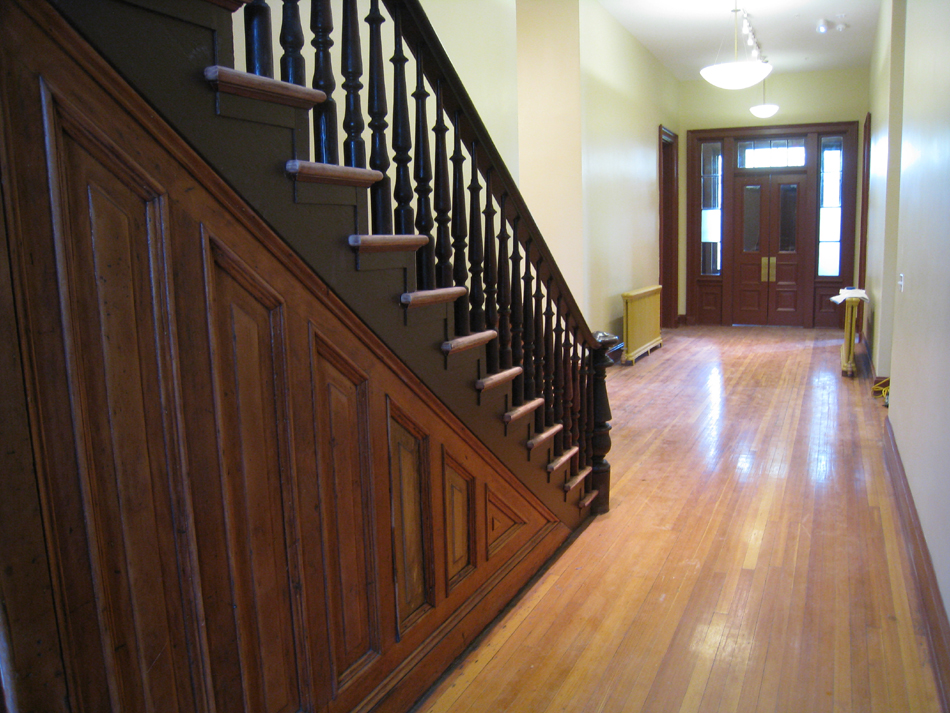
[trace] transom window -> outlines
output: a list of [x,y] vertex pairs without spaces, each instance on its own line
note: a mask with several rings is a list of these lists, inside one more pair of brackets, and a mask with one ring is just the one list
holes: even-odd
[[799,167],[804,166],[806,160],[804,142],[804,137],[794,137],[783,139],[772,139],[741,141],[737,142],[737,168],[744,169],[784,167]]

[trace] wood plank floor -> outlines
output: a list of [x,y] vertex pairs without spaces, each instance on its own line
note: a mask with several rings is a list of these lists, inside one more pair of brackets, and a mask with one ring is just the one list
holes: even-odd
[[693,328],[665,331],[663,347],[634,365],[607,370],[613,417],[612,512],[593,521],[416,708],[421,713],[587,711],[625,712],[656,711],[922,712],[939,710],[930,658],[882,452],[884,406],[872,394],[867,376],[851,379],[840,376],[841,331],[774,328]]

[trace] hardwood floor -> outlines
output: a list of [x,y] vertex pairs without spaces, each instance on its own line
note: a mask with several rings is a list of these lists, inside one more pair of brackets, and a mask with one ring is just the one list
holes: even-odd
[[881,448],[885,410],[865,375],[851,379],[840,376],[840,331],[785,328],[693,328],[664,331],[664,347],[632,366],[610,368],[608,380],[613,415],[612,512],[594,520],[417,707],[420,713],[499,711],[795,711],[938,711],[933,671]]

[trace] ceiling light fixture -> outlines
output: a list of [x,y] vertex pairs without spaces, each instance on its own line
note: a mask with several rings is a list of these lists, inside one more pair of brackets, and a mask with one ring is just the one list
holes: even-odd
[[733,11],[735,20],[735,61],[715,64],[706,67],[701,70],[702,77],[708,82],[720,88],[734,90],[748,88],[764,80],[767,75],[771,72],[772,68],[761,56],[761,51],[755,38],[755,34],[746,14],[743,11],[743,33],[748,35],[747,43],[751,49],[752,59],[740,61],[738,57],[739,15],[738,0]]
[[762,86],[762,102],[761,104],[750,107],[750,112],[755,116],[763,119],[773,117],[778,111],[780,107],[776,104],[766,103],[765,82],[763,79]]
[[817,23],[816,30],[820,34],[826,34],[830,28],[830,24],[827,20],[823,19],[819,19]]

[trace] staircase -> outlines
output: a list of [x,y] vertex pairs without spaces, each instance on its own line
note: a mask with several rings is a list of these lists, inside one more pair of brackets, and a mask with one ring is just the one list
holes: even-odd
[[[19,425],[58,447],[31,451],[36,466],[18,473],[25,485],[0,492],[38,533],[21,560],[51,564],[23,577],[22,597],[5,600],[18,688],[30,708],[58,710],[64,702],[94,710],[181,709],[405,710],[590,514],[609,510],[610,413],[605,384],[606,350],[617,338],[591,331],[417,0],[312,2],[309,35],[301,27],[298,0],[281,1],[280,60],[275,63],[266,0],[48,0],[49,4],[3,0],[4,136],[10,151],[8,239],[17,279],[0,284],[22,308],[14,350],[23,363],[23,390],[35,404]],[[38,660],[15,653],[19,642],[52,641],[42,659],[68,690],[45,687]],[[234,58],[232,12],[244,12],[248,56]],[[39,634],[33,604],[48,599],[47,633]],[[315,48],[316,68],[308,76],[300,50],[308,40]],[[392,46],[393,83],[384,84],[383,44]],[[0,557],[5,572],[26,572]],[[77,49],[76,30],[92,47]],[[148,219],[136,223],[144,199]]]
[[[282,2],[282,57],[275,63],[270,37],[271,9],[265,1],[147,2],[53,0],[55,4],[355,312],[520,479],[573,530],[591,512],[605,512],[609,508],[608,405],[602,383],[607,335],[596,335],[589,329],[521,196],[417,0],[374,1],[360,14],[355,0],[312,2],[310,36],[305,37],[296,0]],[[248,57],[233,57],[230,11],[244,12]],[[383,27],[392,33],[394,86],[384,86]],[[299,52],[308,38],[316,50],[316,69],[309,77]],[[361,47],[359,25],[362,14],[368,27],[369,48]],[[342,91],[343,117],[338,121],[337,84]],[[278,63],[284,82],[267,76]],[[242,63],[260,74],[234,70]],[[341,37],[334,36],[334,22],[341,22]],[[369,66],[364,92],[363,61]],[[311,126],[316,161],[311,162]],[[330,50],[339,42],[339,61]]]

